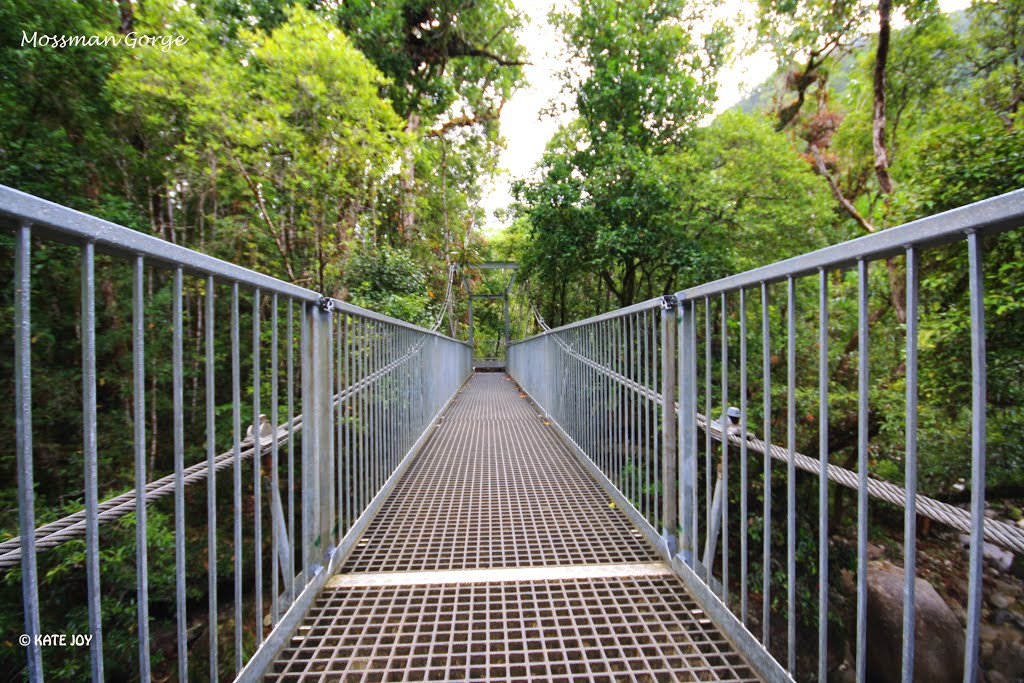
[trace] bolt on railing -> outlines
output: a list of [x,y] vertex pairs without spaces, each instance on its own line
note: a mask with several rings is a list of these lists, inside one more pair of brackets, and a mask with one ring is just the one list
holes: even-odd
[[[904,508],[902,680],[913,680],[915,645],[916,520],[919,514],[971,534],[963,680],[972,682],[979,666],[983,543],[987,541],[1024,552],[1024,529],[985,516],[986,420],[986,366],[982,239],[1024,226],[1024,191],[1018,191],[680,292],[671,299],[655,299],[543,333],[509,347],[509,372],[551,420],[625,511],[657,546],[705,608],[767,680],[789,680],[798,674],[798,602],[797,511],[809,506],[796,498],[797,470],[817,475],[817,647],[800,649],[801,658],[816,649],[818,681],[828,677],[829,557],[828,525],[830,481],[857,491],[855,666],[858,681],[867,679],[868,496]],[[971,367],[971,442],[970,512],[918,494],[918,379],[921,255],[936,247],[966,244]],[[903,488],[869,476],[869,362],[871,323],[868,307],[871,263],[883,261],[890,283],[899,272],[895,296],[905,311]],[[854,322],[830,316],[829,277],[843,284],[856,277],[856,472],[829,463],[830,324]],[[817,374],[817,455],[797,452],[797,371]],[[772,530],[781,530],[785,537],[785,637],[773,638]],[[811,298],[797,296],[802,284],[816,280],[816,363],[798,353],[797,316]],[[772,518],[781,503],[772,500],[773,461],[785,463],[785,514],[782,526]],[[748,460],[755,454],[762,457],[761,510],[749,505],[755,479]],[[778,409],[773,391],[773,366],[785,365],[784,415]],[[784,324],[785,360],[777,358],[772,322]],[[761,357],[760,380],[748,370],[752,345]],[[784,448],[772,428],[776,420],[785,422]],[[757,526],[763,546],[755,549],[750,532]],[[784,283],[785,296],[776,302],[773,290]],[[753,576],[751,560],[760,560],[761,576]],[[753,307],[761,328],[747,324]],[[760,425],[748,417],[760,413]],[[737,497],[740,510],[729,509]]]
[[[39,587],[39,563],[49,549],[84,535],[90,670],[95,682],[105,678],[104,596],[116,590],[104,591],[101,526],[135,512],[135,588],[138,676],[145,681],[153,676],[150,595],[154,570],[162,578],[169,568],[151,565],[146,511],[159,497],[174,495],[174,604],[178,679],[187,681],[195,617],[206,618],[209,675],[257,679],[293,631],[329,576],[349,553],[446,404],[472,371],[472,349],[464,343],[1,186],[0,223],[13,231],[15,428],[18,493],[18,537],[0,543],[0,567],[20,566],[25,635],[24,660],[29,680],[43,681],[46,663],[40,636],[46,632],[45,615],[66,605],[48,604]],[[33,387],[47,378],[33,375],[33,331],[53,307],[32,308],[42,282],[33,263],[33,249],[60,242],[75,245],[80,273],[81,392],[85,509],[38,528],[32,411],[45,414],[47,407],[33,400]],[[101,450],[99,435],[112,429],[102,421],[111,414],[97,405],[98,376],[115,357],[97,353],[97,261],[103,254],[104,282],[121,277],[130,289],[131,447],[125,460]],[[166,347],[155,327],[170,327],[170,408],[165,415],[147,346]],[[153,424],[169,424],[173,473],[152,481],[148,458]],[[122,493],[100,480],[100,458],[134,469],[134,490]],[[220,616],[218,564],[232,566],[233,620]],[[170,296],[170,321],[155,313],[154,279],[164,277]],[[197,505],[187,505],[186,488],[199,482],[206,483],[206,512],[193,522]],[[219,626],[233,621],[233,666],[222,661]],[[205,611],[190,605],[187,589],[200,585],[208,592]],[[187,530],[206,525],[206,545],[194,547],[187,542]],[[217,472],[231,468],[231,497],[217,490]],[[231,543],[217,537],[222,514],[233,519]],[[218,403],[230,411],[230,434],[218,432]],[[190,329],[201,330],[190,349],[184,344],[186,319]],[[193,567],[206,565],[202,584]],[[205,423],[186,425],[187,414]],[[242,404],[247,384],[252,403]]]

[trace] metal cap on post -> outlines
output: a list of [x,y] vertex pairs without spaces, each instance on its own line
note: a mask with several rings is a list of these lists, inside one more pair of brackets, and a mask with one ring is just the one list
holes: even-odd
[[662,404],[662,476],[663,488],[662,535],[669,558],[674,557],[678,548],[678,538],[679,522],[677,492],[677,426],[675,414],[677,360],[676,353],[677,319],[677,298],[673,295],[667,295],[662,298],[661,308],[662,362],[661,366]]

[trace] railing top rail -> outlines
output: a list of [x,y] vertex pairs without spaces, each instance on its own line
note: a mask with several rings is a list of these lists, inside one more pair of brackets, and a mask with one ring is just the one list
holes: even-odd
[[162,263],[182,267],[189,272],[213,276],[301,300],[316,302],[320,296],[317,292],[282,281],[134,230],[60,205],[0,184],[0,213],[21,222],[29,222],[35,229],[42,228],[44,233],[59,240],[80,243],[93,242],[101,251],[129,256],[141,256]]
[[1024,225],[1024,189],[1022,189],[917,220],[755,269],[683,290],[675,295],[681,300],[691,300],[750,287],[782,281],[790,277],[806,276],[822,269],[830,270],[851,267],[861,260],[870,261],[902,253],[910,246],[935,246],[963,239],[967,233],[974,231],[980,234],[994,234]]
[[[0,185],[0,214],[20,223],[29,222],[35,231],[58,240],[74,243],[92,242],[103,252],[131,257],[140,255],[150,260],[172,266],[180,266],[189,273],[208,276],[278,294],[297,300],[315,303],[322,297],[319,293],[193,250],[66,207],[4,185]],[[459,341],[435,331],[332,298],[335,310],[386,323],[399,326],[452,341]]]
[[401,327],[449,341],[461,344],[467,347],[471,346],[468,341],[455,339],[440,332],[416,325],[393,317],[356,306],[337,299],[331,298],[335,311],[341,311],[369,319]]
[[621,308],[559,327],[546,330],[526,339],[512,342],[510,346],[551,334],[563,332],[577,328],[602,322],[661,307],[663,300],[662,296]]

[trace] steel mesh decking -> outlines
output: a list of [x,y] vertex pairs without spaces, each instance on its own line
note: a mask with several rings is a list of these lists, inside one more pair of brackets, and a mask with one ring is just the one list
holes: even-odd
[[341,571],[346,572],[406,571],[575,564],[610,564],[657,560],[652,548],[621,511],[610,506],[610,499],[575,459],[506,376],[495,372],[474,375],[425,449],[396,488]]
[[756,676],[622,512],[609,504],[609,498],[505,375],[477,374],[471,379],[428,444],[400,482],[337,577],[333,577],[266,675],[266,680],[285,682],[485,681],[525,683],[535,681],[757,681]]
[[390,587],[350,587],[325,591],[268,675],[268,680],[293,682],[306,681],[506,681],[754,681],[758,680],[673,577],[648,577]]

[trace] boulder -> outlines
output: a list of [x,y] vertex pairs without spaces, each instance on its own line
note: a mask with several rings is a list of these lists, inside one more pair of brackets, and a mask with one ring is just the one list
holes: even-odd
[[1014,555],[1000,547],[990,543],[986,542],[983,545],[983,559],[1001,572],[1009,572],[1014,562]]
[[[914,681],[933,683],[957,683],[963,680],[964,630],[955,614],[927,580],[916,578],[915,583],[915,660]],[[867,578],[867,678],[884,683],[898,683],[901,679],[902,655],[903,569],[886,562],[869,562]]]

